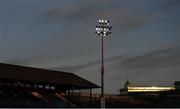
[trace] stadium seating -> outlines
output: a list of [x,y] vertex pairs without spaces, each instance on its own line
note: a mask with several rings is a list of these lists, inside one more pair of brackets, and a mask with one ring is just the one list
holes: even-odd
[[26,90],[21,88],[9,87],[1,87],[0,90],[0,107],[74,107],[76,106],[66,100],[65,98],[59,95],[57,97],[57,94],[53,92],[49,91],[30,90]]

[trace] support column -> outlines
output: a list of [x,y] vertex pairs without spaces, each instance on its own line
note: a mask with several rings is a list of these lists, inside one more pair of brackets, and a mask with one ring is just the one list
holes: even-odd
[[92,107],[92,89],[90,89],[90,107]]
[[79,88],[79,102],[81,99],[81,90]]
[[70,107],[70,90],[68,88],[68,107]]

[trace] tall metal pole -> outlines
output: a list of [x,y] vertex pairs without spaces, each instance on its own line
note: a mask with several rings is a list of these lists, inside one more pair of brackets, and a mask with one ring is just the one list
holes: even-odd
[[100,97],[101,101],[101,108],[105,108],[105,103],[104,88],[104,37],[109,35],[110,34],[112,33],[110,31],[112,27],[110,26],[109,25],[109,21],[107,20],[99,20],[99,24],[100,25],[96,26],[96,34],[97,32],[98,36],[101,36],[101,42],[102,40],[101,45],[102,43],[101,47],[102,46],[101,52],[102,58],[101,63],[102,61],[101,65],[102,63],[101,70],[101,97],[100,95],[101,99]]
[[[105,101],[104,102],[105,98],[104,98],[104,37],[101,37],[101,40],[102,40],[102,66],[101,66],[101,101],[102,102],[101,105],[105,105],[105,104],[103,104]],[[104,100],[102,101],[102,100]],[[105,107],[103,106],[103,107]],[[102,106],[101,106],[102,107]]]

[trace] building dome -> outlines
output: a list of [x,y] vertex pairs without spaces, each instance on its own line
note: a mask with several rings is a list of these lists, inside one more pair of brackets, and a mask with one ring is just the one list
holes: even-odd
[[129,80],[127,80],[124,85],[125,89],[126,88],[129,86],[133,86],[133,83],[129,82]]

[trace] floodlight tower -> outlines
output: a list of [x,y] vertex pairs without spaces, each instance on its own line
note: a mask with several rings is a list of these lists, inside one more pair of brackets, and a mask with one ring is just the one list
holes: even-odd
[[98,24],[95,29],[96,31],[95,33],[102,38],[101,39],[102,43],[101,41],[102,46],[101,53],[102,57],[101,64],[102,65],[101,68],[101,107],[105,107],[105,103],[104,90],[104,37],[109,36],[107,35],[111,34],[111,29],[112,27],[110,25],[110,21],[108,20],[100,20],[99,19]]

